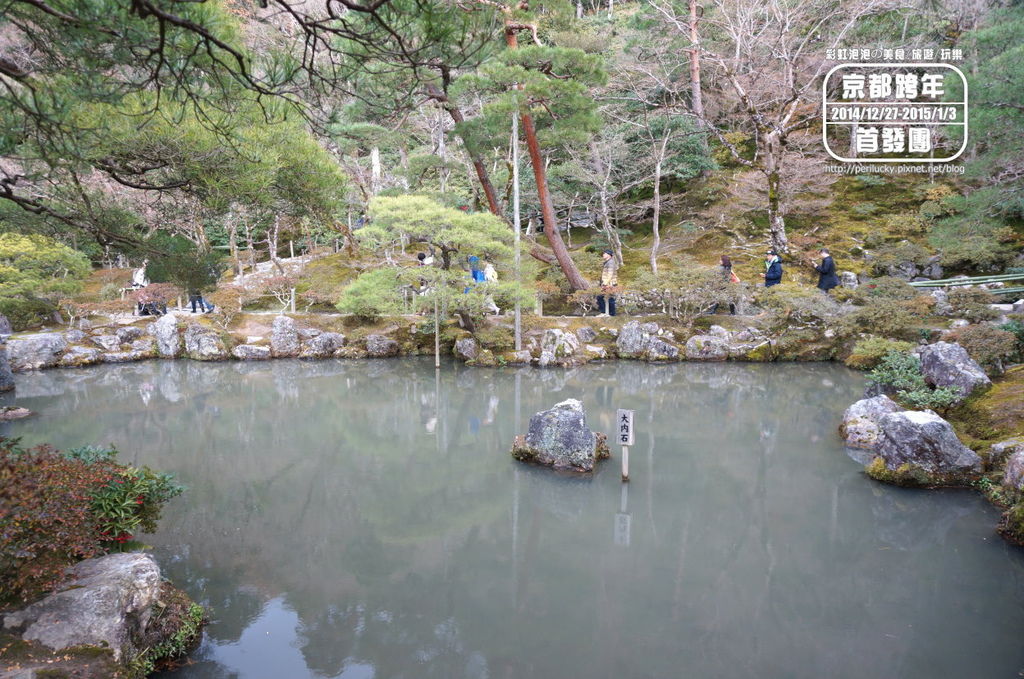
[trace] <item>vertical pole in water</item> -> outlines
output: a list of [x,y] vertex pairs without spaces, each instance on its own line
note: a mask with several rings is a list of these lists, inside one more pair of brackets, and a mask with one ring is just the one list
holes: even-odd
[[629,482],[629,446],[624,445],[622,448],[622,482]]
[[440,368],[439,318],[438,298],[435,295],[434,312],[434,324],[435,346],[435,370]]
[[291,288],[290,293],[290,310],[293,315],[296,311],[296,303],[295,288]]
[[[513,205],[514,249],[514,262],[516,279],[517,283],[521,282],[520,259],[520,211],[518,125],[519,116],[518,111],[512,114],[512,141]],[[514,347],[517,352],[522,349],[521,324],[521,305],[517,298],[514,313]]]

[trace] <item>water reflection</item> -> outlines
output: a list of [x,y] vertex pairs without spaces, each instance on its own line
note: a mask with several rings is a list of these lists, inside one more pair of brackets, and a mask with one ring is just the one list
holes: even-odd
[[[864,478],[833,435],[841,410],[861,391],[860,377],[830,365],[650,365],[628,362],[570,370],[474,370],[451,364],[436,372],[428,360],[237,363],[156,362],[20,375],[18,401],[42,414],[38,419],[4,425],[4,432],[62,446],[114,442],[129,461],[175,471],[190,490],[172,505],[152,542],[168,575],[213,610],[213,621],[193,664],[174,677],[722,677],[1005,676],[1024,668],[1024,656],[1015,631],[1024,623],[1024,561],[991,533],[996,514],[973,494],[904,491],[880,486]],[[516,464],[506,450],[532,413],[568,396],[583,399],[594,427],[610,432],[616,407],[637,410],[637,428],[628,487],[619,483],[618,454],[591,478],[570,477]]]

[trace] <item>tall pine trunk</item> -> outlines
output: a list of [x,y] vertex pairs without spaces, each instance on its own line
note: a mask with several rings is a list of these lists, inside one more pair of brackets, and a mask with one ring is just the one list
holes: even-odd
[[[524,111],[519,114],[529,153],[545,227],[544,233],[563,273],[574,290],[583,290],[589,287],[571,258],[564,242],[560,236],[546,177],[546,170],[539,146],[534,123],[530,114]],[[517,40],[514,27],[506,27],[505,34],[507,46],[511,49],[517,48]]]

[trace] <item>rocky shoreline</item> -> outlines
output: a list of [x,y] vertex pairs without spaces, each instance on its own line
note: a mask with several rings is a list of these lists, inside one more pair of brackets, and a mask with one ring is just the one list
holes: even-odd
[[933,388],[954,388],[960,393],[959,399],[945,418],[930,409],[916,410],[903,407],[884,392],[882,385],[869,384],[863,398],[846,409],[839,430],[849,448],[867,451],[865,473],[878,481],[900,486],[933,488],[950,486],[978,488],[993,503],[1005,510],[997,530],[1010,541],[1024,545],[1024,516],[1020,510],[1024,496],[1024,435],[1015,435],[990,443],[972,441],[973,449],[964,443],[957,431],[975,428],[979,405],[993,385],[983,369],[958,343],[939,342],[917,348],[925,381]]
[[[397,317],[388,325],[344,332],[316,327],[315,321],[298,322],[291,316],[277,315],[268,326],[245,325],[242,332],[219,329],[202,319],[171,313],[152,322],[130,317],[99,326],[12,335],[0,349],[0,391],[11,382],[10,372],[163,359],[185,358],[200,361],[254,361],[281,358],[323,359],[332,358],[380,358],[434,354],[433,326],[420,318]],[[713,324],[695,334],[680,327],[663,327],[659,322],[630,319],[621,325],[592,323],[588,318],[551,318],[543,320],[554,328],[537,325],[524,330],[524,350],[512,351],[510,324],[494,320],[484,333],[472,334],[451,325],[442,328],[441,352],[474,366],[533,365],[544,367],[575,367],[594,360],[625,359],[663,362],[680,361],[718,361],[829,360],[839,348],[827,334],[793,347],[751,324],[731,330]]]

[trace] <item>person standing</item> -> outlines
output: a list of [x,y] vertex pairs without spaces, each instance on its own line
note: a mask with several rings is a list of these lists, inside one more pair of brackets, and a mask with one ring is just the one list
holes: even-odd
[[766,254],[765,261],[766,270],[764,275],[765,279],[765,288],[770,287],[781,283],[783,272],[781,260],[775,249],[769,249]]
[[817,287],[827,294],[833,288],[837,287],[840,283],[839,279],[837,275],[834,261],[827,248],[821,248],[820,253],[822,258],[819,264],[814,267],[819,275]]
[[[720,274],[724,282],[726,283],[730,293],[728,303],[730,314],[735,316],[736,312],[735,298],[732,294],[731,286],[741,283],[738,277],[733,271],[730,256],[722,254],[720,260]],[[717,301],[710,310],[712,314],[716,314],[719,304]]]
[[616,298],[612,293],[618,284],[617,271],[618,273],[618,264],[611,250],[605,249],[602,254],[603,262],[600,285],[603,294],[597,296],[597,300],[599,316],[616,316]]
[[[498,274],[493,264],[489,260],[485,260],[485,265],[483,270],[484,280],[487,283],[497,284],[498,280]],[[500,313],[500,309],[495,303],[492,297],[489,294],[486,299],[486,303],[489,309],[493,314],[497,315]]]

